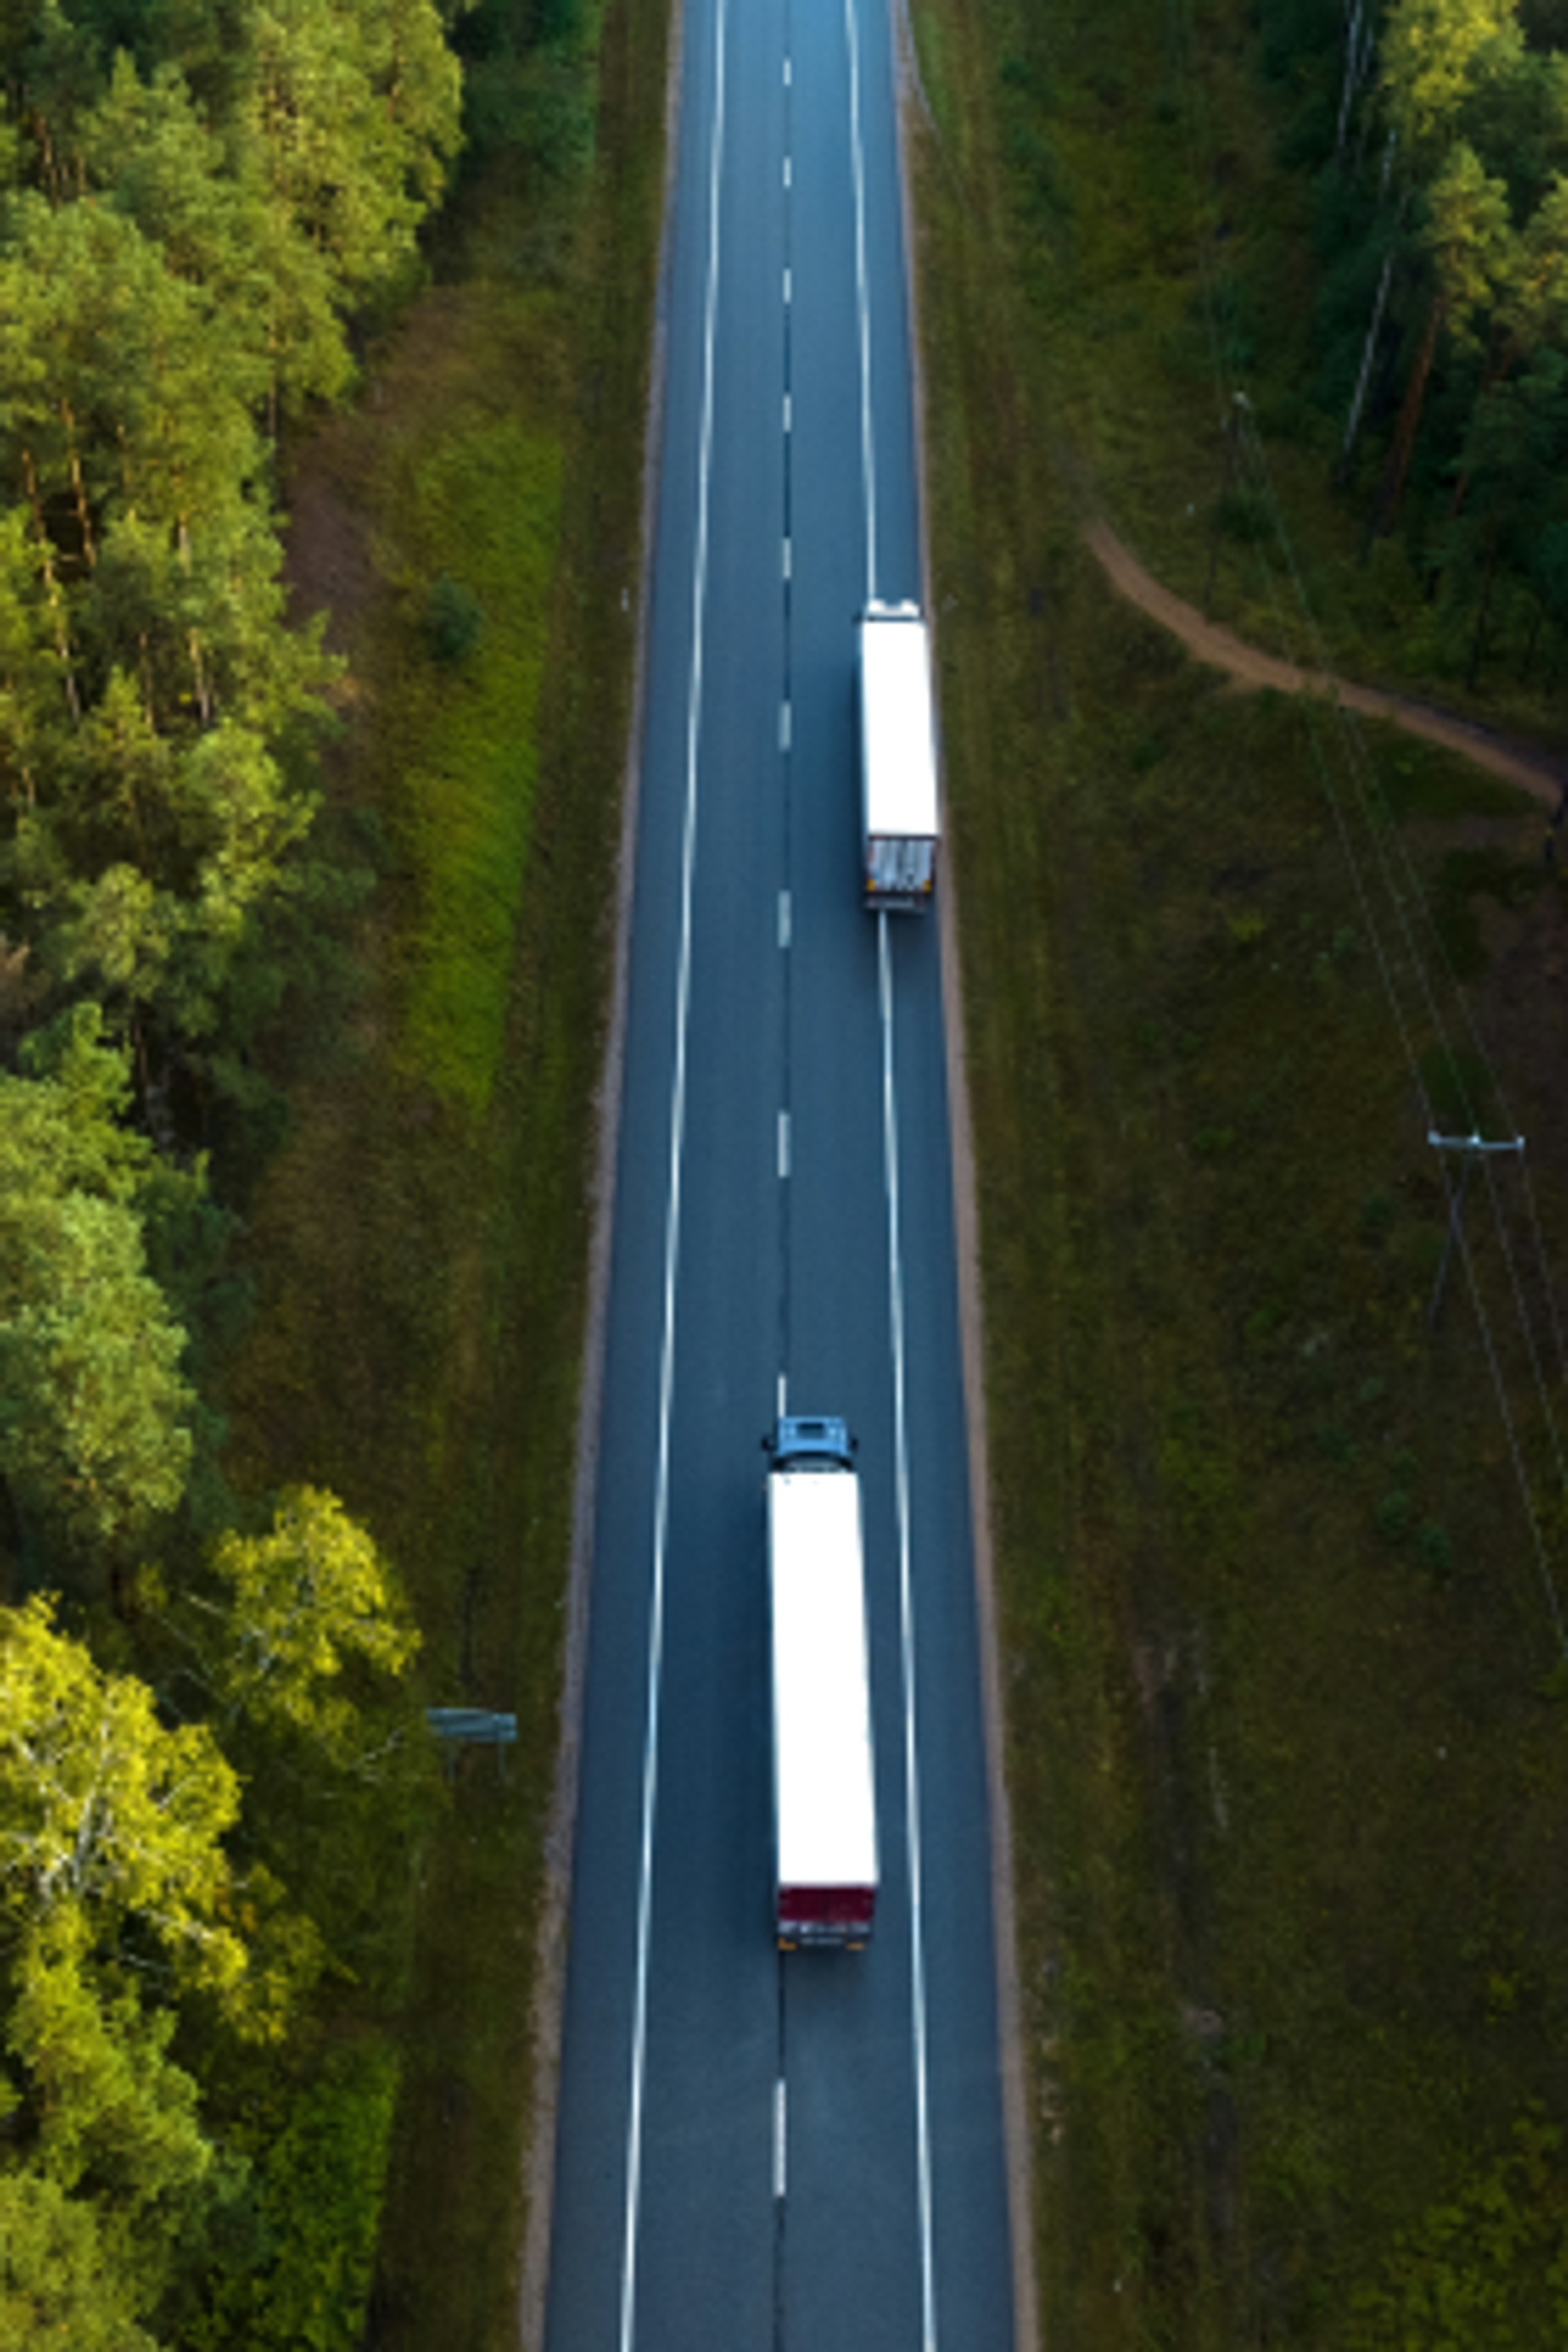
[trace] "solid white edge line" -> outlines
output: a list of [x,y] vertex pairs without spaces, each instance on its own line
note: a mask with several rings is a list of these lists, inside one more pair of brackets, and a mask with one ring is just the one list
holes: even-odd
[[894,1396],[896,1496],[899,1534],[901,1648],[905,1710],[906,1803],[910,1897],[911,1996],[916,2120],[917,2186],[921,2272],[923,2352],[937,2352],[928,2084],[926,2000],[923,1943],[923,1901],[905,1369],[905,1347],[898,1146],[893,1045],[893,1001],[887,911],[878,913],[879,987],[883,1039],[884,1151],[889,1241],[890,1327]]
[[698,512],[692,598],[692,660],[688,694],[686,792],[683,824],[680,928],[676,992],[675,1059],[672,1081],[654,1533],[630,2088],[626,2146],[625,2208],[619,2336],[620,2352],[633,2352],[646,2053],[653,1848],[658,1790],[658,1740],[663,1638],[663,1606],[674,1347],[674,1309],[679,1249],[698,775],[713,406],[715,330],[719,258],[719,188],[723,142],[727,0],[718,0],[709,213],[710,256],[705,301],[704,384],[700,435]]
[[845,0],[845,18],[850,69],[851,121],[855,201],[857,291],[859,328],[861,450],[866,524],[866,595],[868,603],[876,592],[876,505],[874,446],[871,408],[871,368],[869,315],[866,278],[864,172],[860,124],[858,17],[854,0]]

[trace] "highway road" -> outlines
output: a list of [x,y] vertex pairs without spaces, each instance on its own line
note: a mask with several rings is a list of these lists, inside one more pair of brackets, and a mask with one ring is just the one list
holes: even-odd
[[[921,571],[890,26],[878,0],[687,0],[677,163],[662,306],[666,357],[614,1233],[610,1289],[547,2323],[549,2352],[1004,2352],[1013,2339],[985,1782],[936,922],[866,914],[858,899],[852,622],[868,595],[919,597]],[[876,1934],[864,1954],[778,1954],[772,1940],[762,1438],[780,1406],[845,1415],[858,1437],[864,1496],[883,1883]]]

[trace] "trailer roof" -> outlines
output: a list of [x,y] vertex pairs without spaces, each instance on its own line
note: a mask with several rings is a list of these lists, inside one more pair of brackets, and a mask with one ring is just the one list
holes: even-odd
[[866,834],[936,839],[939,829],[936,759],[927,627],[916,606],[869,606],[859,618],[861,721]]
[[780,1885],[871,1886],[877,1880],[877,1847],[858,1481],[851,1472],[780,1471],[768,1476],[778,1863]]

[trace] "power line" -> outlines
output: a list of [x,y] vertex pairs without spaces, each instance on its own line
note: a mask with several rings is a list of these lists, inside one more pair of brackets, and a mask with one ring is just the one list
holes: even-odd
[[[1436,963],[1452,994],[1488,1091],[1506,1112],[1504,1089],[1457,975],[1358,722],[1336,698],[1324,641],[1288,527],[1255,414],[1235,377],[1221,323],[1213,246],[1197,192],[1212,184],[1212,141],[1200,74],[1194,71],[1188,0],[1170,0],[1167,20],[1171,59],[1181,87],[1181,120],[1195,200],[1195,238],[1202,314],[1225,445],[1227,497],[1239,462],[1247,486],[1263,507],[1293,596],[1306,655],[1303,666],[1323,683],[1304,697],[1312,764],[1327,802],[1429,1137],[1440,1140],[1416,1034],[1430,1035],[1471,1134],[1456,1187],[1444,1166],[1441,1180],[1448,1212],[1447,1239],[1433,1308],[1452,1250],[1461,1257],[1559,1649],[1568,1659],[1568,1638],[1494,1333],[1461,1217],[1470,1167],[1483,1164],[1493,1216],[1558,1479],[1568,1498],[1568,1461],[1492,1164],[1495,1149],[1482,1140],[1481,1104],[1453,1041],[1433,977]],[[1521,1165],[1528,1230],[1534,1235],[1560,1370],[1568,1365],[1544,1231],[1516,1131],[1509,1150]],[[1280,581],[1263,543],[1254,540],[1253,554],[1277,633],[1286,645],[1298,636],[1281,605]],[[1393,915],[1397,946],[1390,952],[1351,814],[1364,826],[1376,878]],[[1210,553],[1205,612],[1214,576],[1221,514]],[[1407,1007],[1400,969],[1415,1003]]]

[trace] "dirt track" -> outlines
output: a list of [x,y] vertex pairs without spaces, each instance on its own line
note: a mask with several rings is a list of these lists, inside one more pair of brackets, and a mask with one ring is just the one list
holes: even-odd
[[1568,789],[1568,756],[1558,759],[1533,745],[1398,695],[1308,670],[1247,645],[1230,630],[1206,620],[1198,610],[1160,585],[1102,520],[1087,523],[1084,537],[1117,591],[1181,639],[1199,660],[1227,673],[1242,686],[1293,693],[1327,690],[1345,707],[1367,716],[1385,719],[1463,756],[1530,793],[1555,810]]

